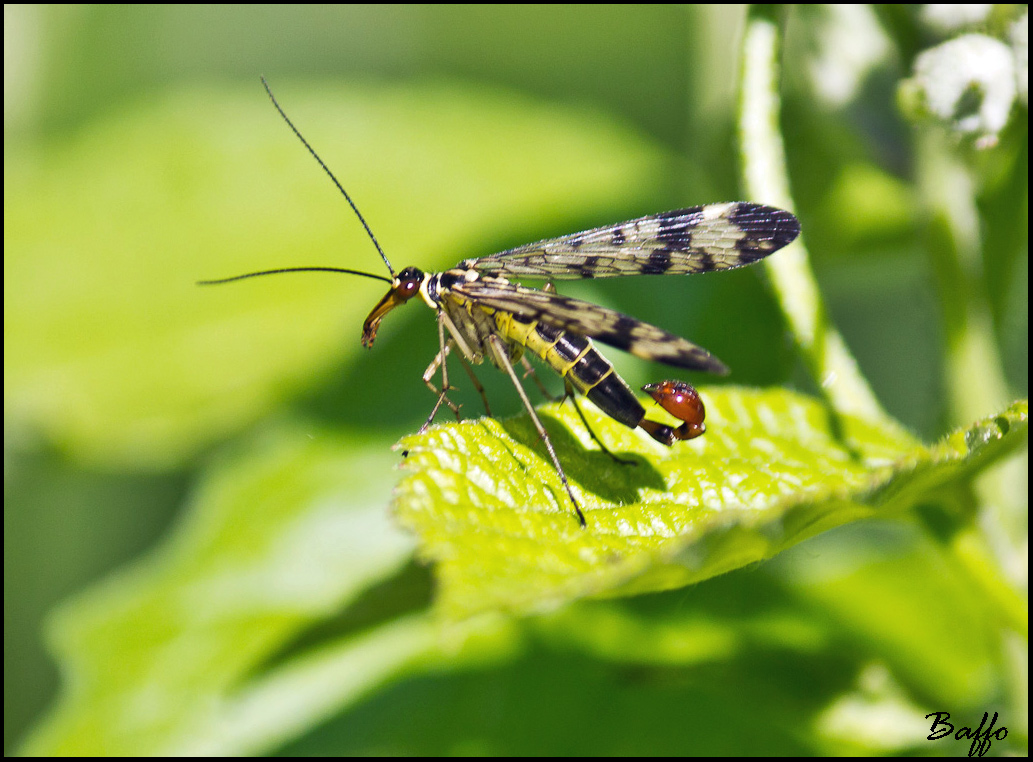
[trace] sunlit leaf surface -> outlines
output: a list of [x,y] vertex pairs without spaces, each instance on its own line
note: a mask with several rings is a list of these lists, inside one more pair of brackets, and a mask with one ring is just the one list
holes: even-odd
[[561,484],[526,417],[500,423],[490,419],[440,426],[404,439],[408,473],[399,487],[396,508],[400,520],[419,535],[423,556],[437,563],[441,603],[452,616],[499,608],[516,611],[547,610],[573,598],[660,590],[707,578],[767,558],[818,531],[902,507],[984,457],[999,452],[1005,440],[1020,441],[1027,424],[1025,402],[928,448],[898,431],[886,432],[857,419],[836,420],[817,400],[791,392],[724,388],[705,391],[708,432],[701,438],[668,449],[591,411],[590,423],[615,452],[636,462],[634,466],[617,464],[593,444],[569,403],[543,408],[543,418],[585,512],[588,528],[579,528]]

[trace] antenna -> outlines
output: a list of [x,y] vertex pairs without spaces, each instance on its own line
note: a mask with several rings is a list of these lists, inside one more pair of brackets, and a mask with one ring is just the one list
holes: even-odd
[[392,283],[392,279],[387,277],[355,270],[340,268],[315,266],[313,267],[293,267],[253,272],[221,279],[197,281],[197,285],[217,285],[254,277],[275,274],[298,272],[331,272],[353,274]]
[[[387,267],[393,279],[395,273],[389,261],[363,216],[350,196],[332,172],[315,151],[288,117],[276,99],[266,79],[262,75],[261,80],[275,108],[294,133],[327,174],[346,200],[359,220]],[[302,269],[340,271],[333,268],[300,268]],[[345,270],[342,272],[351,272],[355,274],[366,274]],[[268,271],[272,273],[281,271]]]

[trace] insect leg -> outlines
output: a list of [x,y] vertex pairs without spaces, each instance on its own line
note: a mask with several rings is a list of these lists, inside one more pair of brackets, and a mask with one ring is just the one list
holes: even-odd
[[443,371],[443,386],[440,391],[433,383],[432,378],[439,366],[445,369],[445,358],[451,347],[447,346],[439,352],[424,373],[423,380],[428,387],[438,398],[428,418],[418,432],[423,433],[431,424],[442,404],[447,404],[460,421],[459,406],[447,398],[447,392],[451,387],[447,386],[447,374]]
[[509,359],[508,350],[501,338],[493,334],[490,338],[501,364],[509,375],[515,386],[542,440],[568,494],[574,507],[579,523],[583,529],[586,525],[586,520],[575,497],[548,435],[529,400]]
[[460,356],[461,363],[475,388],[481,396],[487,416],[492,417],[488,400],[484,389],[470,365],[464,357]]
[[[447,363],[447,356],[451,348],[451,340],[446,342],[443,322],[440,318],[443,313],[439,312],[438,329],[440,350],[426,370],[423,375],[423,381],[438,398],[429,416],[417,433],[423,433],[432,423],[440,407],[444,402],[455,413],[457,420],[461,420],[459,406],[447,398],[447,393],[451,388],[448,382]],[[434,386],[432,379],[439,366],[442,372],[442,386],[440,390]]]
[[575,396],[575,391],[568,381],[565,384],[565,399],[569,398],[586,429],[592,438],[600,448],[604,452],[617,462],[624,465],[637,465],[636,461],[622,458],[614,454],[603,442],[597,435],[592,428],[580,407]]
[[551,402],[555,402],[557,398],[552,394],[547,389],[536,373],[533,367],[525,355],[521,356],[521,362],[524,368],[524,379],[530,377],[536,385],[543,396]]

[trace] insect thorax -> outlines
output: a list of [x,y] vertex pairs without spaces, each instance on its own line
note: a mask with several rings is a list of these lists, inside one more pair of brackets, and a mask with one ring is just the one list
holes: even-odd
[[504,310],[493,308],[467,297],[453,287],[458,283],[478,280],[491,284],[509,284],[505,279],[482,275],[472,270],[454,269],[428,279],[427,293],[445,313],[468,348],[459,350],[473,363],[481,363],[486,356],[499,368],[505,365],[496,355],[497,351],[493,337],[505,347],[510,362],[519,361],[525,348],[552,368],[578,393],[586,396],[613,418],[634,429],[644,417],[644,410],[632,391],[587,337],[565,331],[540,320]]
[[508,361],[518,362],[523,354],[524,342],[516,341],[506,328],[505,314],[466,298],[452,289],[454,283],[481,279],[480,274],[472,270],[454,269],[428,277],[425,292],[428,299],[444,312],[451,324],[450,330],[460,351],[470,363],[479,364],[487,357],[497,368],[504,369],[504,364],[497,355],[497,349],[490,339],[493,335],[498,337],[508,351]]

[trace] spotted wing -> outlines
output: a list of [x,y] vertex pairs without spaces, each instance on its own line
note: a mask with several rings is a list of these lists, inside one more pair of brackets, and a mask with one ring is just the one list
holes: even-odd
[[800,232],[799,222],[792,213],[747,201],[698,206],[654,215],[527,245],[478,259],[465,260],[458,267],[500,277],[534,278],[564,280],[650,274],[683,274],[735,268],[753,263],[792,242]]
[[518,320],[525,323],[537,321],[561,330],[589,337],[640,357],[678,367],[724,374],[728,369],[704,349],[680,337],[621,313],[586,301],[525,287],[503,280],[482,278],[477,280],[456,283],[449,289],[460,298],[491,309],[512,314]]

